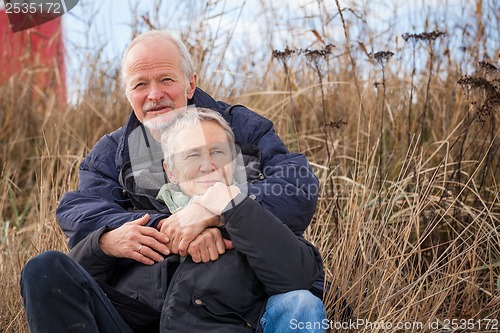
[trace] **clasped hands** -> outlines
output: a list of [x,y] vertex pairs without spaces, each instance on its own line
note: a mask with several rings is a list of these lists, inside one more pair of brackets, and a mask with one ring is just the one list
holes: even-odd
[[215,261],[227,250],[233,248],[231,240],[223,239],[220,231],[217,227],[221,225],[220,216],[223,210],[240,192],[239,188],[235,186],[228,186],[222,183],[216,183],[202,195],[195,196],[186,207],[158,223],[157,229],[147,226],[150,217],[148,213],[140,218],[126,223],[120,227],[103,234],[99,241],[100,248],[108,255],[121,258],[129,258],[148,265],[160,262],[170,253],[179,254],[183,256],[190,255],[195,263],[202,262]]

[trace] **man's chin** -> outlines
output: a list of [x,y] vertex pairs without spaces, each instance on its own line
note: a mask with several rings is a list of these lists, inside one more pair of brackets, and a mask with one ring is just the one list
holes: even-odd
[[151,115],[146,115],[146,116],[143,121],[144,126],[150,130],[161,130],[165,128],[180,111],[180,110],[176,109],[178,110],[165,111],[167,112]]

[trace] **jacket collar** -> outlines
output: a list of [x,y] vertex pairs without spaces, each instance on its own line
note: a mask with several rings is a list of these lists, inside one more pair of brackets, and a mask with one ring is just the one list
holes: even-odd
[[205,92],[199,88],[197,87],[193,96],[192,99],[188,100],[188,105],[193,105],[197,107],[209,108],[222,114],[223,110],[215,100],[209,95]]

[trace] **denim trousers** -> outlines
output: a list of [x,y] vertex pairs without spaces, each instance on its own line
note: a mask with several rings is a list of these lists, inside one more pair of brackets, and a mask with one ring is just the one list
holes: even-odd
[[[47,251],[31,259],[22,270],[20,283],[28,325],[32,333],[47,332],[53,333],[64,332],[70,332],[133,333],[133,331],[119,314],[93,277],[71,258],[63,253],[55,251]],[[272,296],[268,300],[265,312],[261,318],[260,323],[264,333],[297,332],[326,332],[320,329],[312,330],[302,323],[320,322],[327,317],[321,300],[306,290],[298,290]]]

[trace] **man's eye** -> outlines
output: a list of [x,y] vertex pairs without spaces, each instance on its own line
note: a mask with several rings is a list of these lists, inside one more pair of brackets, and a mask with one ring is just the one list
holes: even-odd
[[141,82],[137,83],[136,83],[133,88],[136,89],[137,88],[145,85],[145,83]]
[[165,82],[169,82],[173,81],[171,78],[167,77],[165,78],[163,78],[162,81]]

